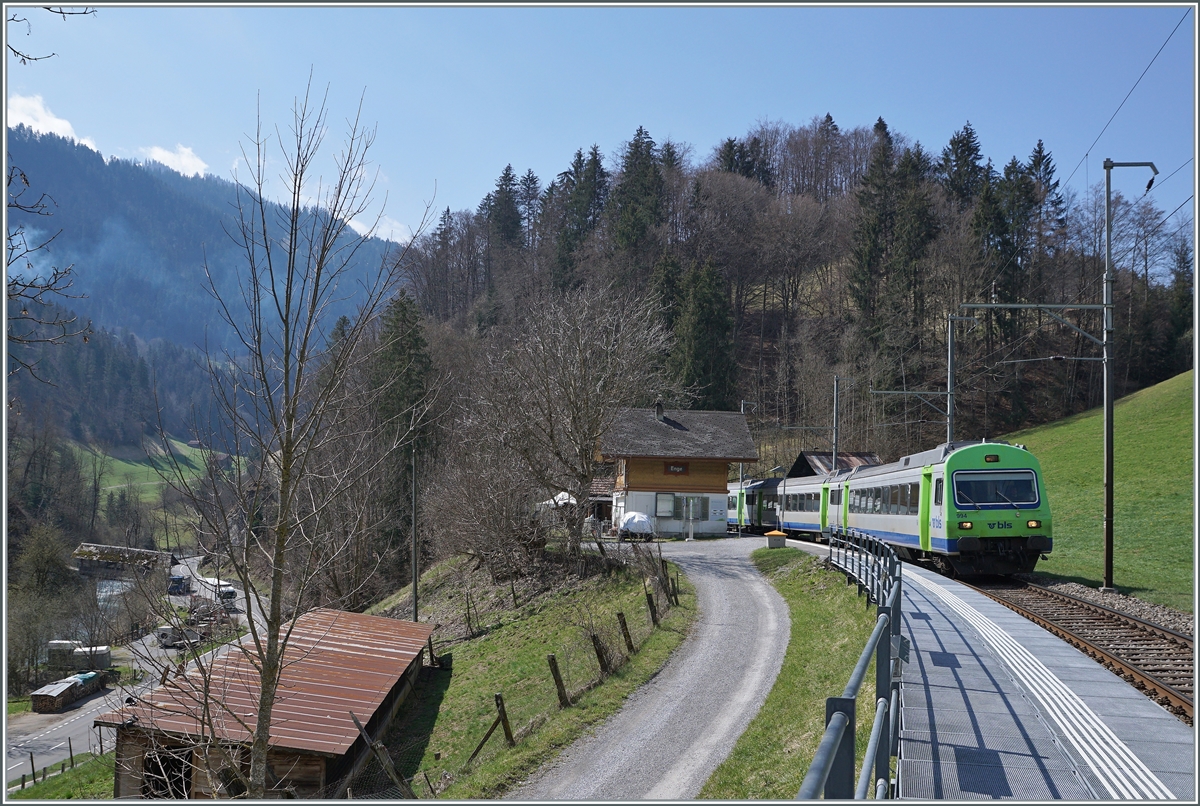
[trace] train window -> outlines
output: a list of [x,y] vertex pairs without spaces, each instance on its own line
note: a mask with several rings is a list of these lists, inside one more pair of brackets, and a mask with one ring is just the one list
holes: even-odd
[[757,494],[753,493],[746,494],[746,507],[752,507],[756,506],[757,500]]
[[729,496],[727,499],[727,509],[731,511],[736,512],[737,502],[736,496]]
[[835,507],[840,506],[841,502],[841,489],[839,488],[829,490],[829,505]]
[[1015,506],[1021,504],[1036,506],[1038,502],[1035,476],[1032,470],[1018,471],[955,471],[953,478],[956,507],[965,508],[986,505]]
[[893,485],[889,486],[890,514],[900,514],[900,489],[898,485]]
[[910,515],[919,515],[920,489],[920,484],[915,482],[909,484]]
[[902,515],[909,515],[909,492],[907,483],[899,486],[899,506],[898,513]]
[[934,499],[934,506],[941,506],[943,502],[943,478],[939,478],[935,480]]

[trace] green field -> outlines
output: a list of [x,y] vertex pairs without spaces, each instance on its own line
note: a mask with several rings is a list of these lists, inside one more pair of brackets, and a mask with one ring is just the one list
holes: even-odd
[[[139,499],[149,504],[159,501],[164,473],[170,478],[173,472],[170,458],[164,454],[149,456],[140,448],[112,449],[102,457],[104,471],[101,477],[101,488],[112,491],[131,486],[137,491]],[[199,477],[204,471],[204,451],[189,447],[178,440],[170,440],[171,449],[175,456],[183,473],[190,478]],[[96,453],[96,448],[75,443],[69,443],[75,451],[87,474]]]
[[[1113,583],[1120,592],[1188,612],[1194,612],[1194,553],[1193,404],[1194,370],[1117,401],[1114,411],[1114,518]],[[1098,588],[1103,583],[1103,473],[1102,410],[1096,409],[1043,426],[1009,434],[1002,439],[1026,445],[1040,460],[1054,521],[1054,550],[1049,560],[1039,563],[1038,572]]]

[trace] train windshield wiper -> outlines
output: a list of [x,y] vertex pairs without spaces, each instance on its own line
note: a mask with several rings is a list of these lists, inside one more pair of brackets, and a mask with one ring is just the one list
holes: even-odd
[[1020,507],[1014,502],[1005,496],[997,490],[995,494],[1011,505],[1020,513]]
[[965,499],[977,509],[975,510],[982,510],[979,504],[975,502],[960,489],[956,488],[956,498],[960,496]]

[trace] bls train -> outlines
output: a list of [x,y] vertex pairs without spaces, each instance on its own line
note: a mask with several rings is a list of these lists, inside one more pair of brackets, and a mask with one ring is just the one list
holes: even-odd
[[1052,551],[1052,520],[1038,460],[1022,446],[988,441],[947,443],[889,464],[864,465],[820,476],[729,483],[728,528],[759,533],[777,529],[797,537],[817,538],[840,526],[868,533],[891,545],[901,559],[925,562],[952,576],[1032,572],[1038,560]]

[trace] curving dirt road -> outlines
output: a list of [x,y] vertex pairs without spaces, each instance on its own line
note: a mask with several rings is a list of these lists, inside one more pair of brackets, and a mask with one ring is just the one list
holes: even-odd
[[698,591],[699,617],[692,633],[674,654],[660,674],[631,696],[622,710],[576,742],[557,759],[507,796],[515,800],[581,799],[593,800],[642,799],[693,799],[716,767],[724,760],[770,690],[781,666],[791,628],[786,604],[747,559],[751,551],[764,545],[761,536],[664,544],[662,553],[680,566]]

